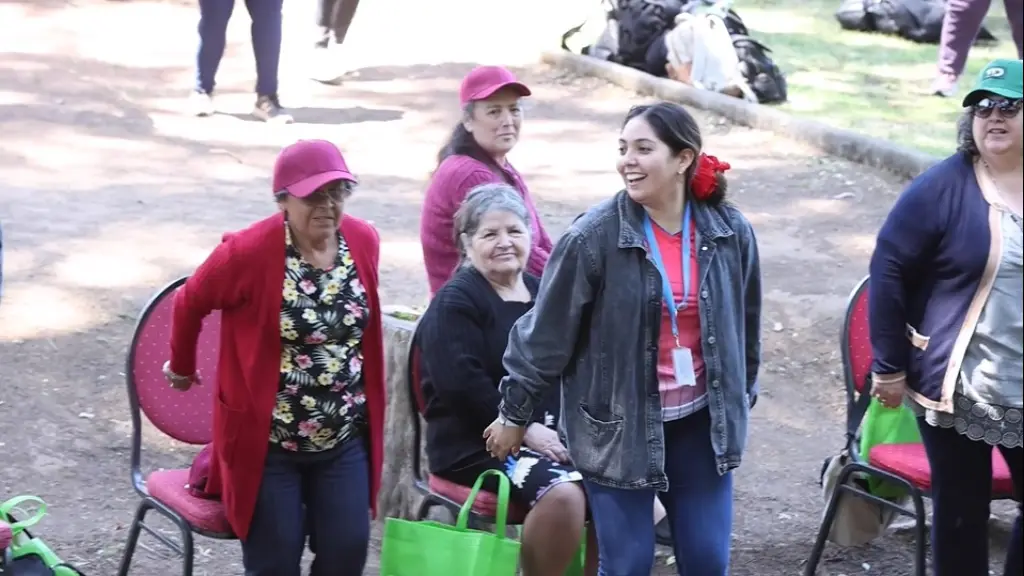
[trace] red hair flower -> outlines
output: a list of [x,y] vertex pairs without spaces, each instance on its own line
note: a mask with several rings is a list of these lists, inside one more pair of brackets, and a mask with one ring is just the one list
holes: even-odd
[[719,161],[715,156],[708,155],[701,153],[698,159],[698,165],[691,183],[691,190],[695,198],[702,201],[708,198],[715,190],[717,186],[717,175],[729,170],[732,166],[728,163]]

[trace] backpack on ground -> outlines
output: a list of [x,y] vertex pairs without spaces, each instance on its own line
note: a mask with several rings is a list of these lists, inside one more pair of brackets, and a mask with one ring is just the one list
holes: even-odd
[[771,56],[772,52],[765,44],[751,37],[748,28],[738,13],[731,8],[732,2],[728,0],[690,0],[684,9],[691,13],[717,14],[721,16],[732,39],[734,49],[739,62],[740,72],[760,104],[783,103],[788,99],[788,90],[786,78]]
[[731,39],[738,59],[741,73],[753,91],[759,103],[766,104],[787,102],[788,97],[787,82],[785,76],[771,57],[771,50],[762,43],[747,35],[734,34]]
[[613,15],[618,22],[618,52],[613,61],[641,70],[646,70],[647,54],[652,45],[663,38],[664,33],[673,26],[674,19],[682,9],[684,4],[682,0],[619,0]]
[[[844,30],[874,32],[896,36],[919,43],[936,44],[940,41],[942,25],[946,10],[946,0],[843,0],[834,16]],[[983,26],[974,42],[991,42],[997,39]]]
[[757,103],[757,98],[742,75],[739,60],[726,24],[720,15],[711,13],[694,13],[684,12],[676,17],[674,28],[666,33],[664,41],[667,52],[667,61],[673,78],[689,84],[697,88],[726,94]]

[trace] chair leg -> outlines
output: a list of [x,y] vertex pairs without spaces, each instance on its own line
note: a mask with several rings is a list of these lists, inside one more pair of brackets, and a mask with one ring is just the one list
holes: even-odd
[[142,500],[139,505],[129,531],[125,549],[123,555],[118,572],[118,576],[128,576],[130,570],[130,566],[135,552],[142,528],[143,523],[147,514],[152,508],[147,500]]
[[923,496],[920,490],[914,489],[911,493],[914,505],[915,513],[915,572],[916,576],[927,576],[927,557],[926,548],[929,537],[926,522],[926,517],[924,505]]
[[809,556],[804,572],[804,576],[815,576],[817,567],[820,562],[821,557],[837,513],[841,495],[846,491],[841,488],[850,475],[841,473],[833,493],[830,499],[824,515],[822,519],[816,539]]
[[429,513],[430,508],[433,506],[433,502],[428,493],[428,495],[423,496],[418,507],[417,508],[413,520],[416,521],[421,521],[425,519]]
[[191,526],[181,518],[173,518],[173,520],[180,530],[181,539],[182,569],[182,576],[193,576],[194,566],[194,539]]

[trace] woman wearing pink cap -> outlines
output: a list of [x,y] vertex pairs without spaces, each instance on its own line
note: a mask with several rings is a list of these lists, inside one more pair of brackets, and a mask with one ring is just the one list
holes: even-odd
[[357,576],[363,573],[370,533],[368,510],[374,508],[380,475],[384,405],[384,360],[378,286],[379,235],[369,223],[342,213],[356,181],[336,146],[323,140],[303,140],[283,149],[274,167],[273,189],[279,213],[228,235],[175,295],[170,358],[163,370],[172,387],[185,391],[200,380],[195,368],[197,338],[204,318],[213,310],[222,310],[220,354],[216,385],[213,451],[207,492],[221,495],[231,526],[242,542],[245,576],[298,576],[307,534],[315,557],[310,576]]
[[520,100],[531,93],[528,87],[518,81],[511,71],[498,66],[481,66],[472,70],[463,80],[460,90],[460,102],[464,114],[438,155],[438,164],[427,190],[421,216],[421,241],[431,294],[435,292],[450,279],[460,260],[459,251],[453,234],[455,213],[470,190],[482,184],[503,182],[513,186],[523,197],[529,212],[532,243],[526,272],[540,276],[552,249],[552,242],[543,226],[523,178],[505,158],[518,141],[523,116]]

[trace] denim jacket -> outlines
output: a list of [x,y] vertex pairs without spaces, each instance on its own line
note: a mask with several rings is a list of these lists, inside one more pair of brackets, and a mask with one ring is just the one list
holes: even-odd
[[[534,308],[514,325],[503,361],[508,374],[501,383],[503,398],[500,411],[512,423],[525,424],[547,388],[561,384],[562,403],[561,430],[575,467],[590,481],[611,487],[667,489],[661,402],[656,369],[663,303],[661,277],[648,252],[643,231],[644,210],[623,191],[580,216],[556,244],[544,272]],[[751,226],[738,210],[725,203],[716,206],[694,203],[693,220],[698,232],[699,308],[711,421],[711,439],[720,475],[738,466],[746,443],[750,406],[756,396],[760,354],[761,286],[757,242]]]

